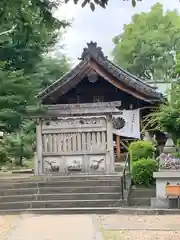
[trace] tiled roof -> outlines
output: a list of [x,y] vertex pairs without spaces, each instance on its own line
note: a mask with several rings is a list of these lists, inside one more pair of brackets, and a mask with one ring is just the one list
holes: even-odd
[[132,74],[126,71],[120,67],[116,65],[107,59],[104,59],[104,61],[101,59],[97,59],[98,62],[104,66],[107,70],[109,72],[121,82],[122,82],[130,87],[134,89],[138,92],[142,92],[144,94],[153,98],[162,98],[162,94],[158,93],[155,89],[143,81]]
[[103,67],[106,71],[116,78],[116,80],[122,83],[133,90],[134,90],[146,96],[147,96],[148,99],[152,99],[154,101],[162,101],[163,99],[163,95],[155,90],[155,89],[137,77],[108,60],[104,55],[100,47],[97,46],[97,43],[93,42],[87,43],[88,47],[84,49],[81,58],[80,57],[81,62],[74,68],[62,77],[52,84],[42,92],[39,95],[40,98],[44,98],[49,95],[53,92],[58,89],[65,83],[71,81],[81,70],[84,66],[88,64],[89,60],[92,59],[98,64]]

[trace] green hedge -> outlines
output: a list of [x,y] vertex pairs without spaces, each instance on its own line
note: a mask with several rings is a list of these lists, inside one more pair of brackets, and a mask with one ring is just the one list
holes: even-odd
[[136,185],[142,185],[149,186],[153,184],[154,183],[153,172],[159,171],[158,170],[158,165],[156,161],[152,159],[148,158],[143,158],[133,163],[132,173],[133,183]]
[[152,142],[148,141],[144,141],[140,140],[138,141],[132,142],[129,147],[129,149],[131,161],[136,161],[142,158],[152,158],[153,156],[153,154],[155,150],[155,148]]

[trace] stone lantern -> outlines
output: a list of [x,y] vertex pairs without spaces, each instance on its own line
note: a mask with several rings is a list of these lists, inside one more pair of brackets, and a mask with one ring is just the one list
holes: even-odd
[[144,141],[148,141],[152,142],[152,139],[148,131],[145,131],[145,133],[143,139]]
[[4,132],[0,131],[0,138],[3,138],[4,134]]
[[167,134],[167,139],[165,145],[163,149],[163,152],[168,154],[173,153],[177,152],[176,151],[176,147],[172,138],[171,134]]

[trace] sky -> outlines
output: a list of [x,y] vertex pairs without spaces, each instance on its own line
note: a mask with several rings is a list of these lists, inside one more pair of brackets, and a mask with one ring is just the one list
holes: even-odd
[[[115,0],[109,0],[108,8],[104,9],[97,7],[93,13],[88,6],[81,8],[80,2],[77,6],[73,4],[73,0],[69,0],[71,2],[62,6],[55,12],[55,16],[61,19],[68,19],[72,21],[72,25],[66,32],[64,36],[64,51],[75,65],[76,62],[79,56],[80,58],[83,48],[86,47],[87,42],[93,41],[97,42],[99,46],[101,46],[103,50],[105,55],[111,58],[111,54],[113,47],[112,41],[113,37],[122,33],[124,24],[127,24],[131,22],[131,18],[134,14],[142,12],[147,12],[150,10],[151,6],[158,2],[163,4],[165,10],[180,9],[180,4],[179,0],[158,0],[160,1],[152,0],[142,0],[142,2],[138,2],[135,8],[131,6],[131,1]],[[81,0],[78,1],[81,2]]]

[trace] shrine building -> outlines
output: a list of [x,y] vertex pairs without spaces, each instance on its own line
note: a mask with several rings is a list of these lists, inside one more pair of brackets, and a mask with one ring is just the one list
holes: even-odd
[[157,106],[164,100],[163,96],[152,87],[137,77],[111,62],[104,54],[101,48],[94,42],[90,42],[83,51],[79,63],[62,77],[52,84],[39,94],[40,101],[46,109],[46,113],[35,117],[38,119],[36,128],[37,142],[37,151],[35,172],[38,175],[53,173],[60,174],[74,174],[78,173],[87,174],[104,174],[115,173],[115,166],[117,162],[122,160],[125,149],[125,142],[141,138],[142,119],[152,107]]

